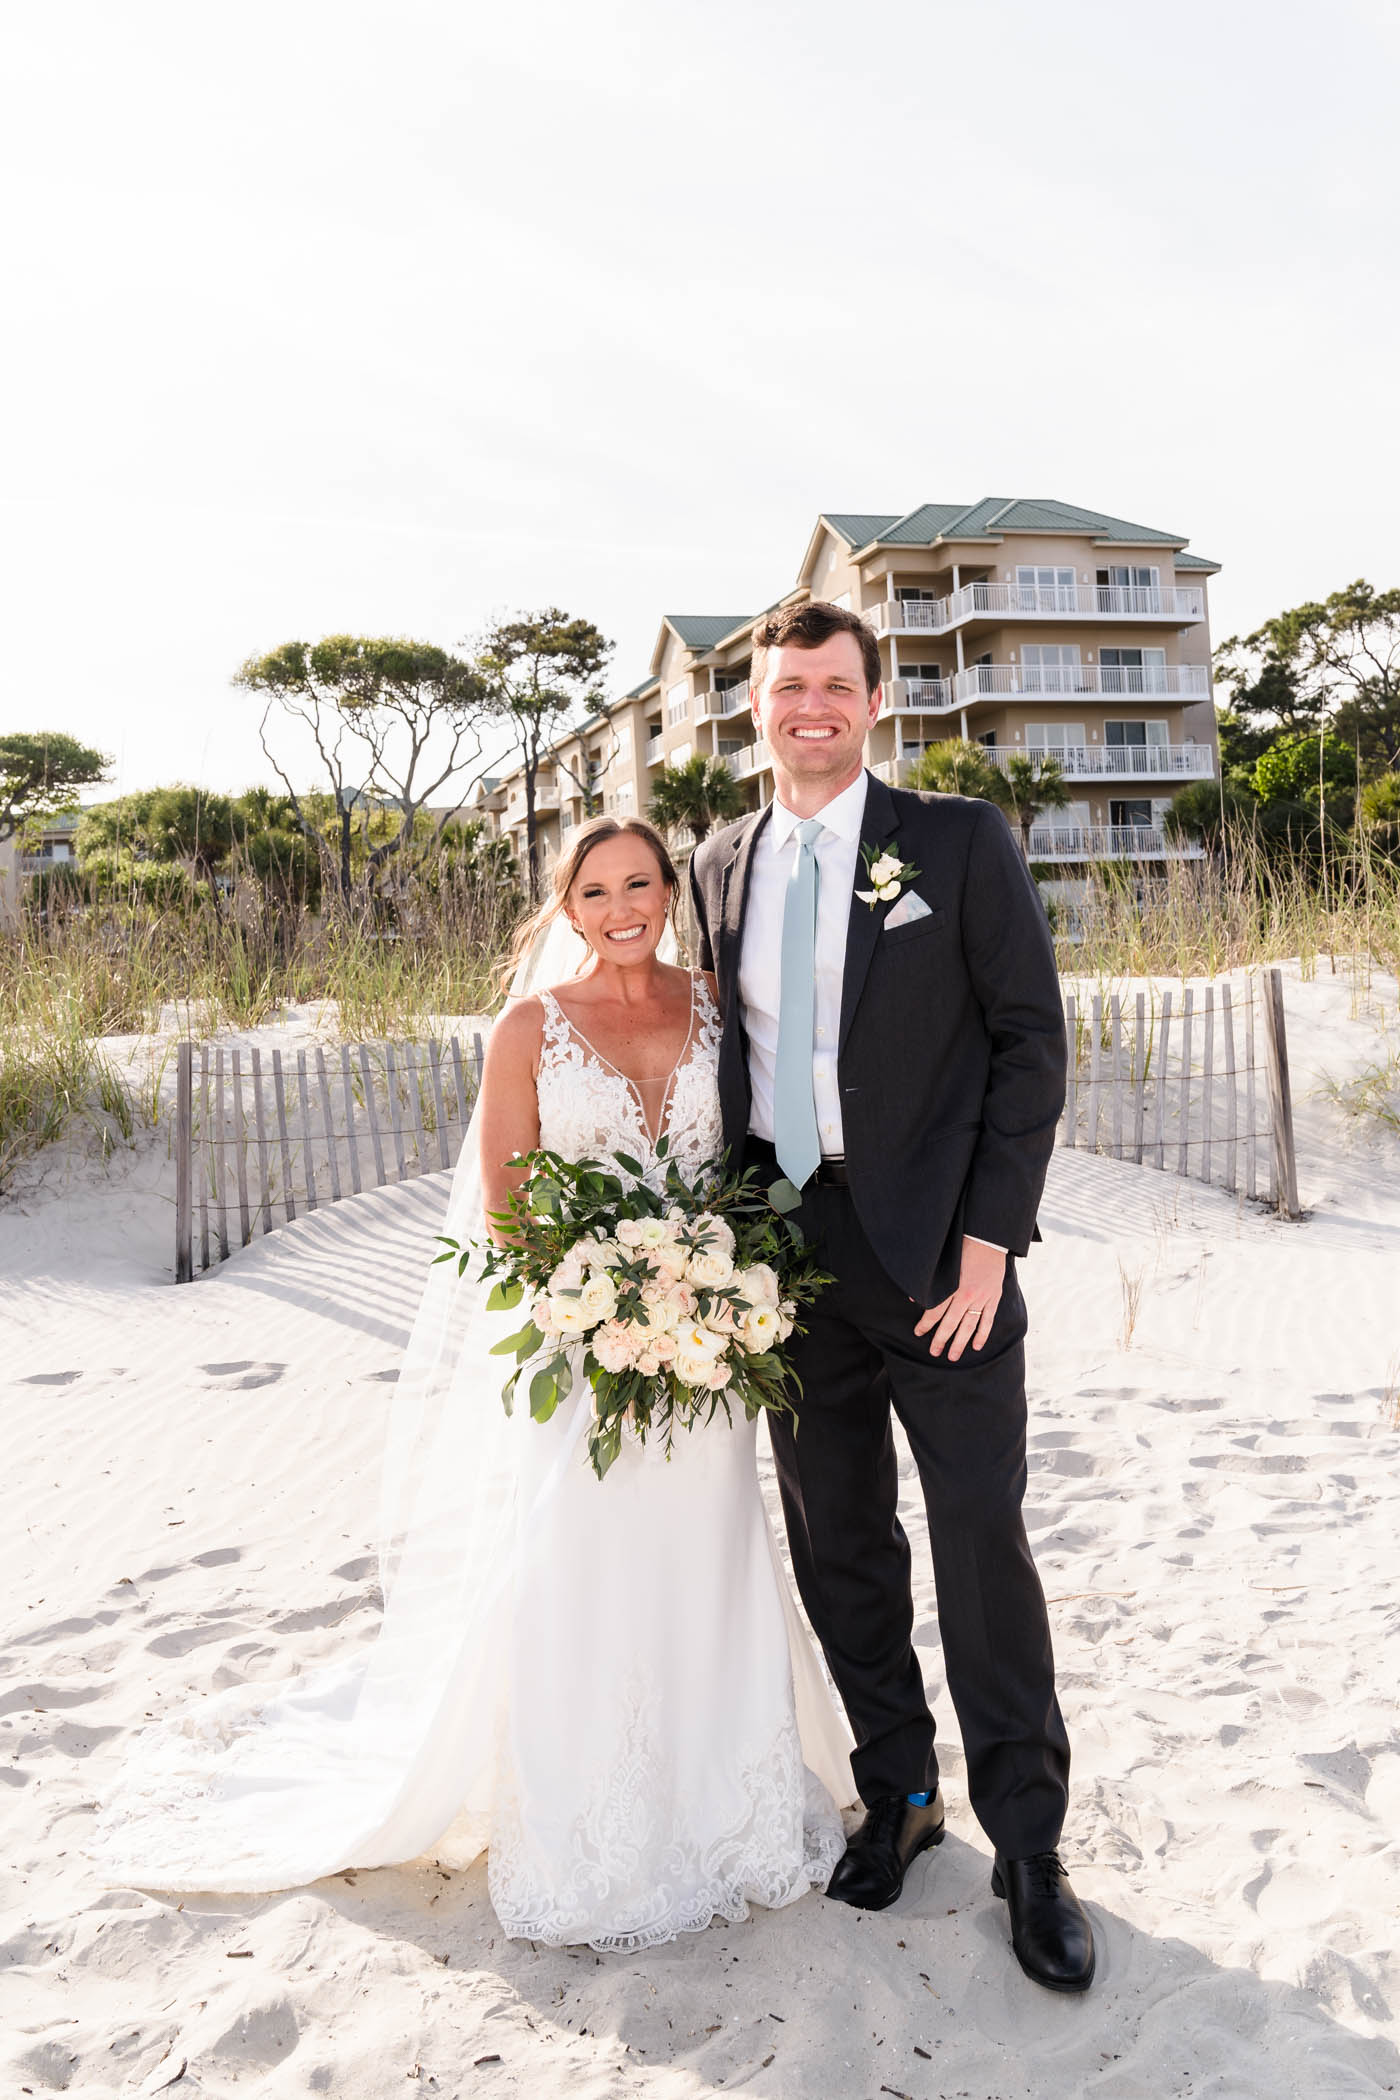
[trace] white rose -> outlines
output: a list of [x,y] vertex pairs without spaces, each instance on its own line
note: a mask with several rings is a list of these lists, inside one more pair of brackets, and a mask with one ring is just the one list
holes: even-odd
[[617,1305],[617,1292],[612,1280],[605,1270],[592,1273],[582,1287],[579,1303],[593,1320],[610,1320]]
[[686,1355],[711,1361],[724,1352],[727,1339],[721,1334],[715,1333],[696,1321],[688,1320],[675,1330],[679,1355]]
[[736,1286],[751,1306],[776,1306],[779,1301],[779,1283],[775,1271],[767,1264],[759,1263],[739,1272],[735,1279]]
[[619,1244],[626,1249],[635,1249],[643,1244],[644,1229],[642,1220],[628,1218],[621,1221],[616,1228],[615,1236]]
[[721,1248],[732,1256],[735,1248],[735,1236],[727,1221],[709,1212],[701,1212],[695,1222],[696,1237],[712,1248]]
[[[588,1237],[575,1243],[567,1259],[577,1263],[581,1270],[608,1268],[619,1260],[619,1249],[613,1241],[602,1237]],[[582,1274],[574,1280],[582,1282]]]
[[556,1296],[550,1299],[551,1328],[554,1332],[571,1335],[581,1334],[593,1323],[585,1311],[580,1298]]
[[876,895],[880,901],[889,901],[897,897],[900,892],[900,885],[898,881],[889,881],[877,886]]
[[654,1217],[638,1221],[640,1229],[640,1245],[649,1249],[661,1246],[672,1240],[673,1236],[672,1228],[663,1219]]
[[550,1298],[546,1293],[534,1299],[531,1309],[531,1318],[534,1324],[541,1332],[546,1334],[553,1331],[552,1307]]
[[899,875],[901,864],[897,858],[889,854],[882,854],[872,863],[869,871],[870,879],[877,889],[896,880]]
[[706,1288],[717,1288],[728,1283],[733,1276],[734,1267],[731,1255],[720,1248],[701,1247],[693,1253],[686,1267],[686,1279],[693,1284]]
[[776,1307],[760,1305],[752,1308],[744,1317],[741,1330],[746,1349],[753,1353],[762,1353],[775,1345],[780,1338],[781,1317]]
[[582,1284],[585,1272],[585,1263],[580,1257],[577,1249],[573,1249],[561,1259],[551,1274],[549,1281],[549,1289],[554,1293],[577,1288]]
[[714,1360],[706,1356],[679,1351],[674,1361],[674,1369],[678,1378],[688,1387],[703,1389],[708,1387]]

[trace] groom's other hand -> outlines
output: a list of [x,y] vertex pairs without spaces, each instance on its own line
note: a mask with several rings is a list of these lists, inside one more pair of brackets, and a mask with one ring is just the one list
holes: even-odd
[[963,1241],[958,1290],[939,1304],[922,1312],[914,1331],[920,1338],[932,1331],[930,1354],[940,1357],[946,1347],[949,1361],[958,1361],[969,1342],[974,1350],[981,1350],[989,1336],[1004,1286],[1007,1262],[1005,1250],[965,1236]]

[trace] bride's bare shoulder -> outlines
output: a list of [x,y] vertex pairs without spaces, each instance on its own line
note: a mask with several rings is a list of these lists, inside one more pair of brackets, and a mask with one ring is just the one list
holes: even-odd
[[488,1047],[488,1056],[494,1064],[523,1062],[532,1068],[536,1064],[543,1037],[545,1014],[542,1000],[534,994],[508,1000],[492,1027]]

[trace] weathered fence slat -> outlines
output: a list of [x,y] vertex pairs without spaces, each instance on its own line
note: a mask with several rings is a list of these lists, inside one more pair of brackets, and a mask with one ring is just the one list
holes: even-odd
[[271,1183],[268,1140],[265,1119],[261,1057],[260,1049],[254,1047],[251,1053],[251,1075],[258,1154],[259,1210],[262,1234],[266,1235],[271,1230]]
[[1213,1062],[1215,1005],[1213,985],[1206,985],[1204,1011],[1205,1033],[1203,1062],[1201,1159],[1199,1172],[1200,1180],[1208,1183],[1211,1178],[1211,1165],[1213,1122]]
[[1122,1063],[1123,1041],[1121,1002],[1119,995],[1115,992],[1110,999],[1113,1106],[1113,1155],[1120,1159],[1123,1155],[1124,1116],[1123,1111],[1123,1074]]
[[275,1047],[272,1053],[274,1096],[278,1128],[279,1152],[282,1172],[283,1200],[286,1220],[291,1223],[297,1216],[292,1174],[292,1167],[287,1114],[285,1080],[280,1049]]
[[337,1142],[332,1113],[329,1084],[323,1048],[318,1044],[315,1049],[315,1061],[318,1093],[321,1109],[329,1168],[332,1201],[341,1200],[341,1190],[337,1151]]
[[405,1177],[405,1163],[403,1137],[402,1104],[398,1072],[392,1043],[386,1043],[384,1047],[387,1079],[387,1108],[390,1131],[393,1138],[397,1178],[401,1180]]
[[1147,1038],[1145,993],[1138,991],[1135,1000],[1134,1063],[1133,1084],[1133,1157],[1136,1164],[1142,1164],[1144,1147],[1145,1096],[1147,1055]]
[[369,1056],[368,1046],[360,1045],[359,1059],[366,1097],[366,1103],[375,1167],[375,1186],[382,1186],[386,1179],[384,1159],[375,1092]]
[[215,1115],[216,1133],[212,1153],[215,1175],[215,1198],[217,1229],[217,1242],[221,1260],[228,1257],[226,1129],[225,1056],[223,1046],[217,1046],[215,1056]]
[[1097,1152],[1100,1106],[1100,1087],[1103,1004],[1101,995],[1095,993],[1091,1002],[1091,1017],[1088,1150]]
[[1165,1111],[1169,1065],[1169,1053],[1172,1011],[1172,992],[1168,989],[1163,992],[1161,1020],[1157,1049],[1157,1074],[1154,1092],[1154,1164],[1165,1172]]
[[191,1282],[193,1275],[191,1196],[192,1192],[192,1141],[193,1127],[192,1043],[185,1038],[177,1046],[176,1161],[176,1283]]
[[1258,976],[1251,983],[1250,995],[1245,1011],[1246,1103],[1246,1194],[1251,1199],[1257,1198],[1257,1152],[1255,1032],[1255,1016],[1258,994]]
[[452,1036],[449,1045],[450,1062],[460,1121],[465,1130],[468,1120],[468,1105],[461,1047],[458,1037]]
[[1261,983],[1268,1061],[1268,1072],[1275,1167],[1274,1196],[1282,1216],[1295,1220],[1300,1216],[1292,1119],[1291,1086],[1284,1022],[1281,972],[1273,967],[1265,973]]
[[315,1211],[318,1202],[315,1184],[314,1167],[310,1137],[311,1125],[307,1063],[305,1049],[299,1049],[297,1053],[297,1081],[302,1147],[303,1181],[308,1212]]
[[422,1081],[418,1047],[410,1042],[403,1045],[407,1092],[414,1144],[412,1171],[418,1175],[424,1171],[423,1158],[426,1147],[426,1135],[423,1122],[421,1093]]
[[341,1048],[341,1074],[352,1194],[361,1193],[361,1185],[356,1118],[356,1106],[352,1074],[350,1046],[343,1044]]
[[251,1240],[251,1230],[247,1165],[247,1123],[242,1084],[241,1055],[238,1047],[232,1049],[231,1082],[234,1106],[234,1133],[239,1211],[240,1245],[246,1246]]
[[1183,1000],[1181,1064],[1179,1101],[1180,1127],[1177,1173],[1184,1178],[1189,1172],[1189,1153],[1192,1031],[1193,1013],[1193,991],[1189,986],[1185,991]]
[[208,1142],[209,1120],[209,1061],[208,1046],[201,1044],[200,1050],[199,1127],[194,1166],[198,1176],[201,1253],[201,1268],[206,1271],[210,1265],[209,1210],[209,1161]]
[[1223,1050],[1226,1083],[1225,1102],[1225,1134],[1226,1162],[1224,1185],[1229,1192],[1235,1192],[1238,1185],[1238,1135],[1236,1051],[1231,986],[1228,978],[1221,983],[1221,1003]]
[[1070,993],[1066,1000],[1067,1075],[1066,1081],[1065,1144],[1073,1149],[1077,1143],[1077,1081],[1078,1071],[1077,1002],[1075,993]]
[[438,1142],[439,1166],[446,1169],[450,1163],[450,1157],[441,1074],[441,1053],[439,1043],[434,1039],[428,1044],[428,1059]]

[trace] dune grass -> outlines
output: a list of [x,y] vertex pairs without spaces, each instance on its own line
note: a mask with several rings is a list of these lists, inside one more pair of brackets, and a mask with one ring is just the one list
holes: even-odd
[[173,1017],[177,1032],[201,1039],[223,1028],[249,1029],[271,1022],[289,1005],[329,1002],[323,1025],[338,1040],[431,1034],[432,1017],[488,1012],[497,1001],[496,979],[520,909],[515,894],[446,870],[438,881],[406,886],[385,909],[317,916],[290,908],[255,881],[241,882],[216,915],[206,897],[166,906],[141,896],[78,891],[47,912],[26,901],[8,923],[0,921],[0,1193],[12,1180],[18,1163],[84,1128],[99,1135],[104,1149],[160,1119],[160,1071],[154,1066],[144,1082],[127,1078],[101,1047],[101,1037],[150,1034]]

